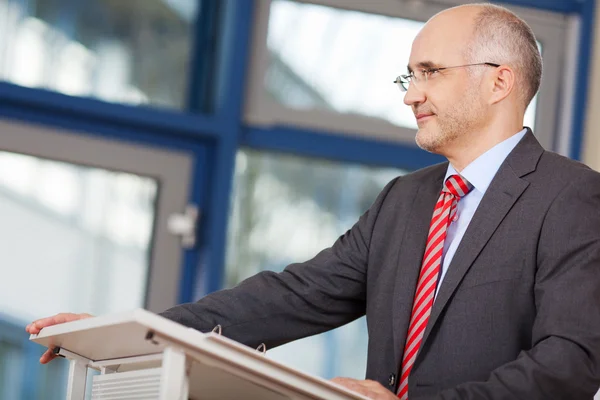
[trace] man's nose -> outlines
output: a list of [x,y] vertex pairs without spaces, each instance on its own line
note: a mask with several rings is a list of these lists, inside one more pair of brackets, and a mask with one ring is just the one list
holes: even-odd
[[408,89],[404,97],[404,103],[409,106],[413,106],[415,105],[424,103],[426,99],[425,93],[418,88],[412,81],[408,87]]

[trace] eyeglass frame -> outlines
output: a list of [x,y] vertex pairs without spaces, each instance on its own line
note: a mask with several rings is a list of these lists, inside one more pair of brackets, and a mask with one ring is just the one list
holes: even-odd
[[[484,65],[496,68],[500,67],[500,64],[493,63],[489,62],[484,62],[480,63],[476,63],[456,66],[433,68],[429,68],[421,69],[423,73],[425,82],[427,82],[431,74],[439,72],[445,70],[450,69],[467,67]],[[407,92],[410,84],[415,78],[414,71],[411,71],[409,74],[397,76],[393,83],[394,83],[399,87],[402,92]],[[416,78],[416,82],[420,81]],[[406,84],[406,87],[403,85]]]

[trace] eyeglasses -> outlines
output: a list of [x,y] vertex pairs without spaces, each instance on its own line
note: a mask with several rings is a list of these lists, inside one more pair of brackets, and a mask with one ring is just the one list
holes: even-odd
[[434,68],[420,69],[415,71],[411,71],[408,75],[402,75],[398,76],[394,82],[399,87],[402,92],[406,92],[408,89],[410,83],[413,82],[417,84],[421,82],[428,82],[428,80],[436,75],[441,71],[449,69],[476,66],[483,65],[492,67],[496,68],[500,66],[499,64],[486,62],[482,63],[477,63],[457,66]]

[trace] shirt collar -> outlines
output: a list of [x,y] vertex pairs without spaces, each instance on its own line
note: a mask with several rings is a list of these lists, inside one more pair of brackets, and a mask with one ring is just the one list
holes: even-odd
[[[475,189],[484,194],[498,170],[506,158],[525,135],[528,129],[524,129],[494,146],[469,164],[460,174],[472,184]],[[444,182],[450,176],[458,173],[453,166],[449,163]]]

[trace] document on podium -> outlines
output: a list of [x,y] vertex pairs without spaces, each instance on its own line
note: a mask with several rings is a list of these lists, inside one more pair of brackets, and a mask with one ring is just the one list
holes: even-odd
[[363,400],[367,398],[324,379],[307,374],[270,359],[262,353],[227,338],[217,333],[202,333],[142,309],[138,309],[128,312],[86,319],[44,328],[38,335],[31,335],[30,340],[49,348],[72,361],[67,398],[72,400],[82,398],[68,393],[81,393],[85,388],[85,383],[77,382],[85,378],[85,372],[89,367],[102,373],[93,378],[92,399],[116,398],[213,400],[238,398],[268,400],[294,399]]

